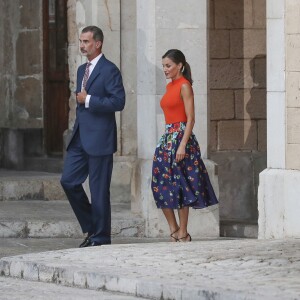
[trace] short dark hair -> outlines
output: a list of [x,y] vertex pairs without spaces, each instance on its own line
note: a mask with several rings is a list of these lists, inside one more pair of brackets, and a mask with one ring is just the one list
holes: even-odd
[[99,27],[95,26],[88,26],[82,29],[82,33],[91,32],[93,33],[93,37],[95,41],[101,41],[103,44],[104,37],[103,32]]

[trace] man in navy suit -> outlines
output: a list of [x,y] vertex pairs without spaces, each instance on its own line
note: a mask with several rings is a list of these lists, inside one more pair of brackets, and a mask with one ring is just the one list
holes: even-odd
[[[72,136],[68,146],[61,180],[61,184],[68,198],[72,208],[79,222],[83,232],[86,236],[80,247],[96,246],[111,243],[111,218],[110,195],[110,186],[113,164],[113,154],[117,149],[117,134],[115,112],[123,110],[125,103],[125,93],[119,69],[102,54],[103,36],[102,30],[95,26],[88,26],[82,30],[79,41],[82,55],[87,56],[88,62],[79,67],[77,73],[77,80],[76,97],[77,101],[76,118]],[[91,204],[82,186],[88,175],[91,195]]]

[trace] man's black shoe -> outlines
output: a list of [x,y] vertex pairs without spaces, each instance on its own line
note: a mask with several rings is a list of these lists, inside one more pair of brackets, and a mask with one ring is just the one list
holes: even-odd
[[87,247],[100,246],[101,246],[101,244],[97,242],[93,241],[89,241],[91,242],[87,245]]
[[86,247],[91,243],[90,237],[91,239],[92,235],[92,234],[88,235],[87,235],[84,240],[79,246],[79,248]]

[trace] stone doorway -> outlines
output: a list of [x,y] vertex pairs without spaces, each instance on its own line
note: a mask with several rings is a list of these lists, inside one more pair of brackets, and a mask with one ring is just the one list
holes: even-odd
[[47,0],[43,2],[43,17],[44,57],[44,115],[45,137],[45,149],[47,154],[51,156],[61,156],[63,152],[63,133],[68,127],[69,99],[70,94],[69,89],[68,59],[67,50],[67,5],[65,0]]

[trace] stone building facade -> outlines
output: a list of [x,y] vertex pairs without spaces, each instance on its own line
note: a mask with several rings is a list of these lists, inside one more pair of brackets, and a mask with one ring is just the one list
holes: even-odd
[[[13,1],[5,0],[0,3],[1,24],[0,29],[1,96],[0,127],[0,167],[24,169],[31,167],[26,163],[30,157],[59,158],[63,150],[57,152],[57,144],[51,148],[51,119],[55,118],[55,112],[65,109],[53,107],[51,93],[57,72],[51,72],[53,57],[67,57],[68,97],[64,96],[67,104],[67,111],[60,119],[66,118],[65,137],[72,128],[75,116],[75,100],[74,95],[76,68],[85,61],[78,52],[78,40],[81,29],[87,25],[94,24],[102,28],[105,36],[103,53],[120,67],[126,91],[127,102],[124,111],[117,114],[118,130],[118,151],[115,157],[115,180],[129,185],[132,211],[143,215],[146,221],[146,236],[163,236],[167,229],[161,226],[161,216],[154,206],[150,189],[152,155],[157,141],[163,129],[164,120],[158,102],[164,91],[166,82],[161,69],[161,56],[167,49],[176,48],[183,50],[193,70],[196,114],[195,130],[214,186],[219,195],[220,205],[208,214],[206,210],[191,213],[191,224],[197,236],[219,236],[219,221],[221,221],[221,235],[257,236],[255,232],[248,229],[259,221],[259,237],[300,236],[295,227],[298,223],[294,214],[300,210],[298,200],[288,190],[289,184],[299,182],[299,160],[297,152],[299,142],[298,63],[299,8],[298,0],[175,0],[147,0],[21,0]],[[57,60],[56,70],[64,70]],[[67,36],[59,35],[65,26]],[[281,225],[275,225],[277,218],[281,219]],[[60,50],[52,53],[50,46]],[[278,201],[277,206],[272,206],[272,200]],[[273,212],[276,218],[271,222]],[[283,182],[288,182],[287,186],[282,186]]]

